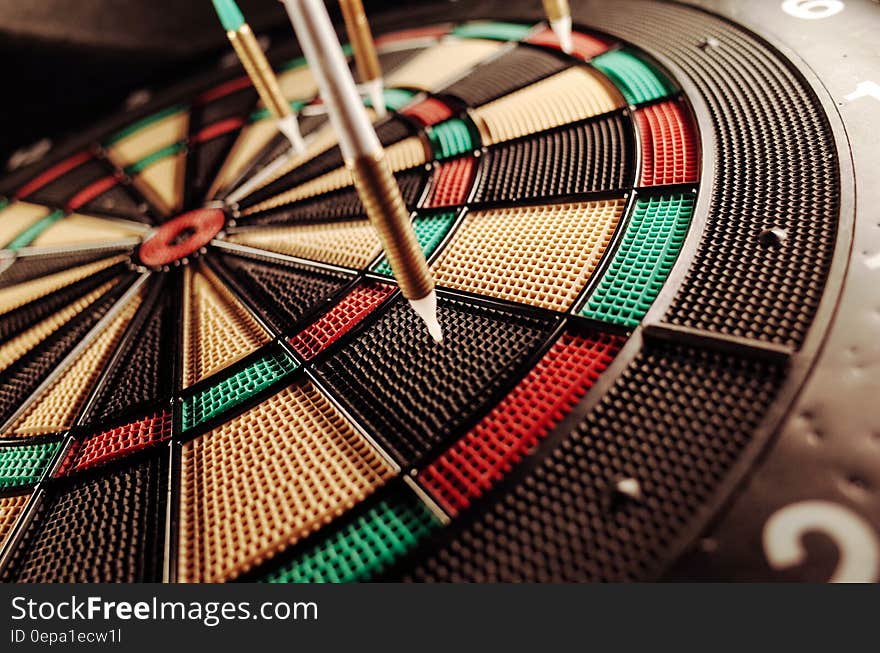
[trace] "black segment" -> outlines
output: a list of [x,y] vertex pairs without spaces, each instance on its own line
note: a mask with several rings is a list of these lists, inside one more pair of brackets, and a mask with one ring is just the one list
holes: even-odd
[[[761,43],[733,25],[708,15],[667,3],[609,2],[591,12],[598,24],[649,49],[657,49],[687,73],[709,107],[716,134],[715,165],[709,220],[696,257],[665,319],[676,324],[779,344],[800,346],[816,312],[832,259],[838,222],[840,190],[837,156],[832,133],[817,98],[782,60]],[[762,233],[775,227],[785,231],[785,242],[780,246],[762,244]],[[707,48],[705,38],[712,36],[713,44]]]
[[145,460],[107,474],[83,479],[50,490],[27,529],[5,574],[5,580],[24,583],[71,582],[161,582],[167,478],[167,465],[164,457],[153,456]]
[[[675,345],[650,345],[633,362],[591,413],[548,456],[528,472],[495,505],[465,521],[450,539],[414,562],[404,575],[414,580],[497,582],[643,581],[652,579],[669,560],[671,545],[694,523],[747,444],[782,382],[783,369],[777,364]],[[620,482],[630,480],[630,490],[617,489]]]
[[217,122],[231,118],[247,118],[258,102],[258,94],[253,86],[248,86],[206,102],[194,104],[190,112],[190,133],[195,134],[204,128]]
[[0,288],[4,288],[9,286],[56,273],[71,268],[90,263],[117,253],[127,251],[127,248],[93,248],[62,254],[40,255],[27,256],[16,259],[7,269],[0,273]]
[[568,66],[562,59],[547,52],[520,46],[478,67],[464,77],[442,90],[440,94],[451,95],[459,99],[467,106],[478,107],[560,71]]
[[124,275],[109,293],[47,338],[35,348],[13,364],[0,375],[0,424],[5,423],[25,400],[30,396],[47,376],[106,313],[135,278],[134,274]]
[[0,342],[3,342],[29,328],[97,288],[112,279],[119,276],[125,268],[124,264],[120,263],[53,292],[38,300],[26,304],[0,317]]
[[434,343],[421,320],[404,299],[399,299],[378,319],[333,356],[315,368],[336,397],[388,452],[401,465],[413,465],[460,430],[504,388],[520,375],[522,367],[546,340],[553,325],[544,319],[511,313],[500,309],[472,305],[456,299],[440,298],[438,316],[444,330],[443,344]]
[[[343,166],[344,162],[341,151],[338,146],[334,146],[312,158],[290,172],[251,194],[239,203],[240,207],[244,209],[280,194],[309,180]],[[386,147],[405,138],[413,133],[413,128],[408,122],[397,116],[392,116],[376,126],[376,133],[382,145]]]
[[140,308],[120,349],[107,371],[86,418],[88,423],[120,415],[133,407],[158,401],[170,391],[173,377],[174,311],[174,305],[171,279],[164,279],[159,293],[148,301]]
[[207,191],[223,164],[225,158],[237,139],[240,130],[235,130],[217,137],[191,146],[187,155],[187,182],[185,194],[187,207],[195,207],[204,200]]
[[632,186],[633,170],[632,152],[633,148],[631,127],[619,115],[604,119],[583,123],[539,136],[491,148],[481,162],[475,201],[480,202],[513,201],[620,189]]
[[119,182],[93,200],[81,206],[77,211],[85,213],[95,213],[121,217],[153,225],[154,221],[149,211],[149,207],[147,203],[141,200],[131,186],[124,182]]
[[187,160],[186,206],[193,207],[202,201],[208,188],[219,171],[227,154],[235,142],[239,129],[234,129],[214,138],[192,142],[203,130],[226,120],[246,120],[256,105],[258,98],[256,90],[252,87],[247,87],[202,104],[196,103],[192,108],[190,114],[189,131],[191,140]]
[[26,201],[49,204],[56,206],[65,206],[74,195],[94,182],[113,173],[113,169],[101,159],[92,158],[81,165],[74,168],[27,196]]
[[239,294],[248,299],[250,305],[256,307],[277,333],[287,333],[302,320],[353,280],[348,274],[281,262],[271,262],[230,255],[219,255],[218,259],[225,278]]
[[[238,221],[244,225],[279,226],[300,223],[358,218],[365,216],[365,210],[357,192],[353,187],[349,187],[292,204],[249,216],[242,216]],[[395,173],[405,205],[411,210],[416,206],[421,196],[428,175],[423,167]]]

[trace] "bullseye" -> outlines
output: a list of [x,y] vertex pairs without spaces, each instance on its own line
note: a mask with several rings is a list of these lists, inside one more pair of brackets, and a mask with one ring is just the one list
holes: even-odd
[[197,209],[178,216],[160,226],[149,238],[142,243],[138,251],[138,257],[141,263],[150,267],[160,267],[170,265],[195,254],[209,243],[221,230],[225,223],[225,215],[221,209]]

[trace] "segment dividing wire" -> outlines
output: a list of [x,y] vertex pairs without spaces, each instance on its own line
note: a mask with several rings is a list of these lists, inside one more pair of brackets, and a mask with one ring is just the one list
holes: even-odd
[[[14,488],[15,493],[33,491],[0,551],[0,577],[5,573],[15,550],[41,505],[53,487],[53,477],[77,436],[77,431],[85,415],[88,405],[102,384],[107,368],[91,390],[90,397],[79,411],[72,428],[60,436],[60,445],[38,481],[33,488]],[[24,411],[42,392],[52,381],[66,369],[66,363],[75,359],[78,354],[85,350],[136,294],[142,290],[147,283],[150,276],[148,272],[140,275],[59,365],[10,419],[7,424],[12,424],[20,413]],[[31,440],[28,442],[55,440],[58,436],[51,435]]]

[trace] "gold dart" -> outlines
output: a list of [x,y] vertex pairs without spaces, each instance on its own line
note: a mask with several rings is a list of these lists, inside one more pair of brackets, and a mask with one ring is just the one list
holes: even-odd
[[257,40],[234,0],[212,0],[215,9],[234,49],[258,93],[263,103],[276,119],[279,130],[287,137],[296,153],[301,155],[305,150],[305,145],[300,132],[297,120],[281,91],[278,81]]
[[386,256],[402,292],[418,315],[424,320],[431,336],[438,342],[442,339],[442,331],[437,318],[437,299],[432,276],[412,226],[398,186],[360,97],[325,6],[321,0],[283,0],[303,51],[309,63],[332,122],[338,134],[342,154],[370,220],[377,231]]
[[371,31],[363,5],[362,0],[339,0],[349,40],[352,46],[356,65],[362,86],[364,87],[379,118],[385,117],[386,111],[384,101],[382,72]]

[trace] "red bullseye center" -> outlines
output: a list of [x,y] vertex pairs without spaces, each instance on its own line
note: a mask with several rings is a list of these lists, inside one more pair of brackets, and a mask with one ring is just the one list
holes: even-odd
[[225,224],[225,215],[221,209],[197,209],[178,216],[160,226],[152,235],[141,244],[138,254],[140,260],[144,265],[155,267],[168,265],[194,254],[207,245],[218,234]]

